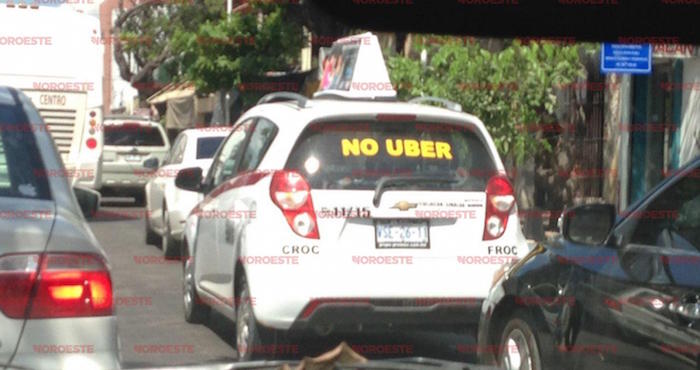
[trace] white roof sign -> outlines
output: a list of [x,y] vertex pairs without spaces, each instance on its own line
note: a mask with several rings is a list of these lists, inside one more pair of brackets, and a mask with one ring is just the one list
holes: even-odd
[[376,36],[369,32],[363,34],[346,37],[336,41],[326,53],[321,63],[322,74],[319,89],[314,95],[314,97],[330,94],[351,98],[391,99],[396,97],[396,92],[392,86],[378,40]]

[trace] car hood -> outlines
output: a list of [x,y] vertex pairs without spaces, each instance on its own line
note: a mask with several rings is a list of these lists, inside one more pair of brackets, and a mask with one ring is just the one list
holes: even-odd
[[166,367],[140,368],[144,370],[162,369],[181,370],[227,370],[232,369],[262,370],[301,370],[322,369],[326,370],[337,369],[403,369],[414,370],[435,369],[476,370],[499,369],[495,367],[484,366],[419,357],[383,360],[369,360],[354,351],[347,343],[343,342],[335,348],[317,357],[305,357],[300,361],[259,361],[203,364],[177,367]]

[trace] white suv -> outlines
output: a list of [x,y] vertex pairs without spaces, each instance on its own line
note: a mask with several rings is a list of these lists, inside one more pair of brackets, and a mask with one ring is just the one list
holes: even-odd
[[207,194],[188,217],[185,232],[183,287],[186,319],[191,322],[203,319],[211,307],[236,322],[239,358],[247,359],[256,354],[254,349],[278,338],[280,332],[302,332],[311,330],[319,334],[381,329],[391,326],[424,326],[432,329],[464,327],[477,324],[482,300],[487,296],[495,273],[507,262],[524,256],[529,250],[520,228],[514,194],[494,145],[482,122],[476,117],[456,111],[410,102],[342,101],[331,99],[309,99],[290,93],[269,94],[238,120],[230,136],[220,146],[208,175],[203,179],[199,168],[182,169],[175,180],[178,187]]

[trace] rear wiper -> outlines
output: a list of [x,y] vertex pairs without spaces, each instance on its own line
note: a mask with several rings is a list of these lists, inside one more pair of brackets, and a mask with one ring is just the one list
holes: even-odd
[[461,180],[453,178],[439,178],[427,176],[397,176],[393,177],[385,176],[378,180],[375,190],[375,193],[373,199],[373,203],[375,207],[379,206],[381,197],[386,187],[394,187],[406,185],[412,185],[426,183],[444,183],[451,184],[460,183]]

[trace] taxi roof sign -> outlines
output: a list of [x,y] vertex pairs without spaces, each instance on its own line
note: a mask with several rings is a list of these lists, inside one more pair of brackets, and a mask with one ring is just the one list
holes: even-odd
[[369,32],[363,34],[350,36],[337,40],[326,51],[325,56],[320,55],[321,81],[318,90],[313,97],[322,97],[326,95],[331,95],[349,98],[365,98],[394,100],[397,94],[391,83],[377,36]]

